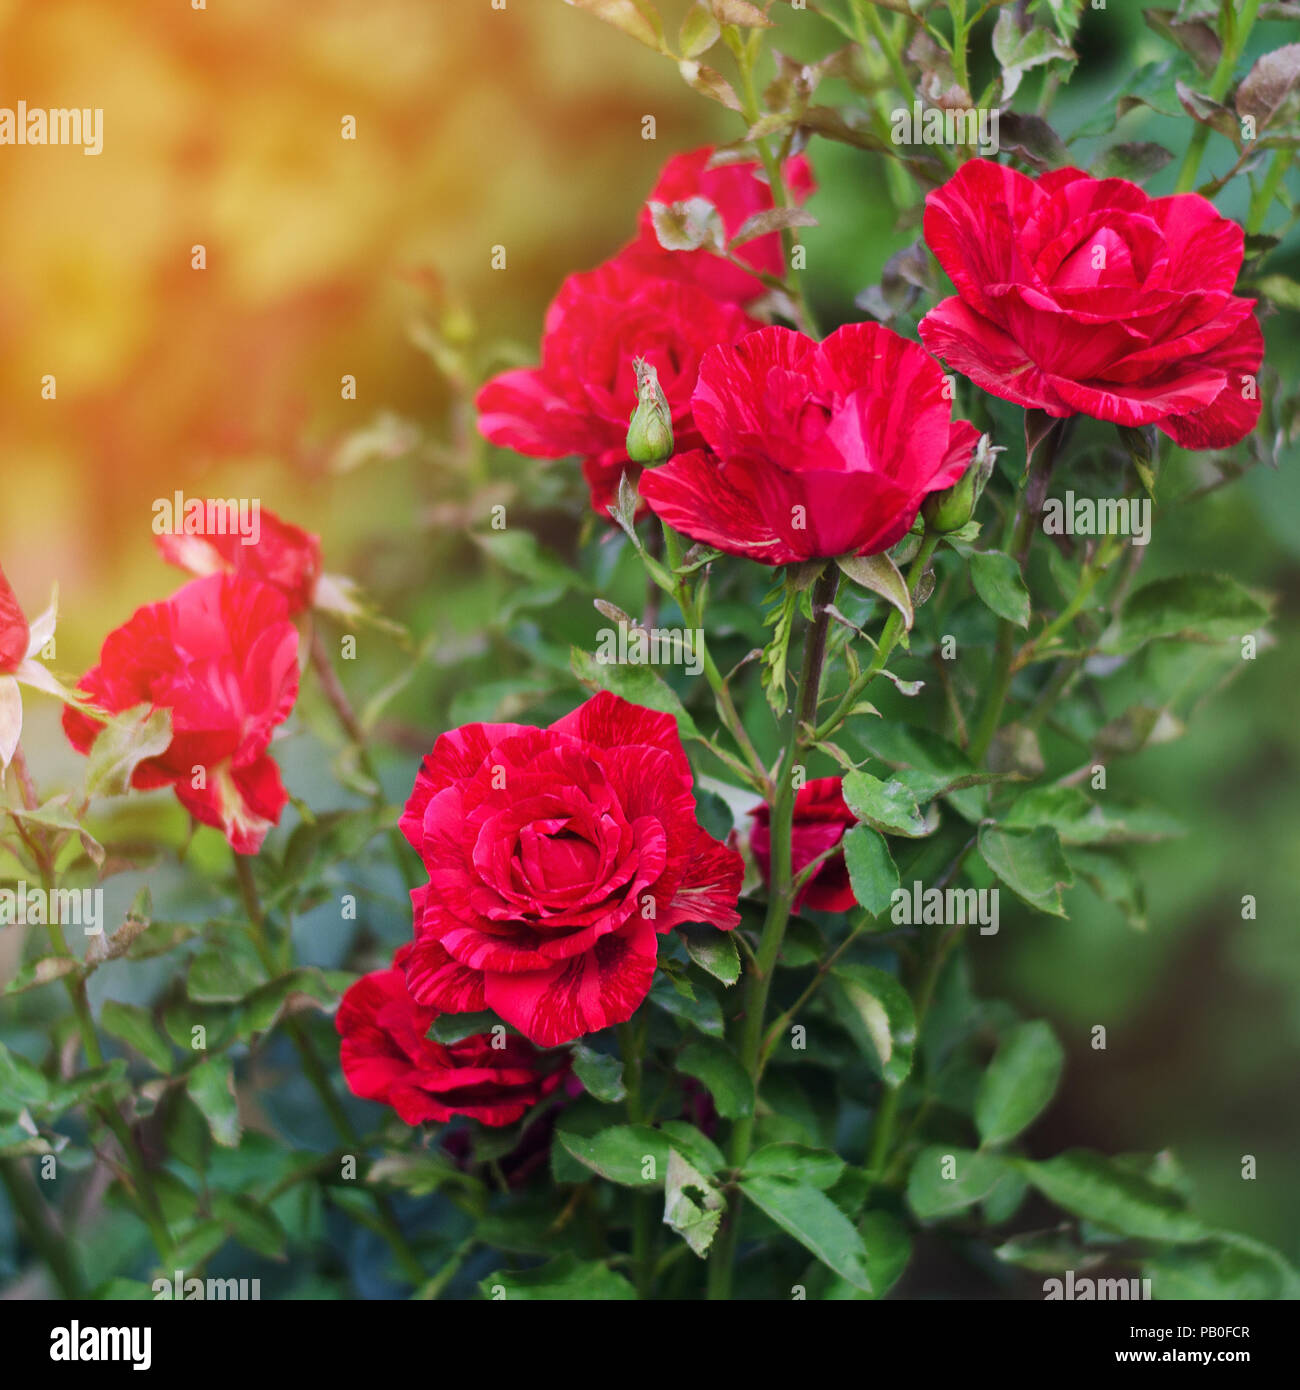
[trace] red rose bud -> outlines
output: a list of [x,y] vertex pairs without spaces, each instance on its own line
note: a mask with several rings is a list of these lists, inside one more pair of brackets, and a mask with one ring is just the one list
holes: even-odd
[[1244,231],[1196,193],[1152,198],[1135,184],[1119,178],[1098,180],[1074,168],[1056,169],[1034,180],[1007,166],[972,158],[926,200],[923,236],[958,291],[921,319],[918,332],[929,350],[990,394],[1059,419],[1079,413],[1127,427],[1154,426],[1186,449],[1229,448],[1252,430],[1262,409],[1256,382],[1263,355],[1263,338],[1253,310],[1255,301],[1232,294],[1243,261]]
[[708,448],[685,449],[641,478],[641,498],[668,526],[692,539],[770,566],[885,551],[909,531],[927,494],[949,489],[967,469],[979,434],[972,424],[954,420],[942,369],[922,348],[877,323],[845,325],[820,343],[792,330],[769,326],[705,354],[692,402],[693,419]]
[[29,626],[16,597],[1,569],[0,571],[0,675],[12,674],[25,659],[30,636]]
[[499,1039],[480,1033],[445,1046],[427,1037],[439,1010],[418,1004],[411,996],[401,966],[414,947],[410,943],[398,950],[391,969],[371,972],[355,982],[344,995],[336,1016],[336,1028],[341,1037],[340,1064],[349,1087],[356,1096],[390,1105],[407,1125],[447,1121],[459,1114],[493,1127],[511,1124],[562,1084],[570,1067],[567,1055],[541,1053],[525,1039],[503,1032]]
[[637,387],[638,404],[631,416],[626,442],[627,457],[638,465],[660,463],[670,457],[673,451],[673,433],[671,412],[664,394],[660,386],[656,369],[643,358],[637,358],[634,363]]
[[[221,829],[236,853],[255,853],[288,799],[276,763],[266,754],[273,730],[288,717],[298,693],[297,630],[289,619],[286,599],[275,588],[243,575],[221,573],[191,581],[166,601],[145,606],[105,639],[99,663],[78,682],[81,692],[100,709],[113,715],[143,705],[170,710],[173,739],[165,750],[138,763],[130,785],[142,790],[171,786],[183,806],[200,822]],[[78,752],[88,753],[104,726],[79,710],[67,705],[63,717],[65,732]]]
[[648,994],[656,969],[658,936],[685,922],[732,929],[741,921],[736,907],[744,866],[738,854],[713,839],[697,823],[691,771],[673,717],[601,692],[547,729],[504,723],[467,725],[442,735],[422,764],[399,826],[421,857],[430,882],[412,892],[415,942],[403,965],[416,1002],[451,1013],[490,1009],[539,1046],[555,1046],[630,1018]]
[[[840,843],[845,833],[858,822],[843,799],[840,777],[828,777],[809,781],[796,793],[791,834],[792,873],[796,876],[811,863]],[[794,906],[832,912],[844,912],[855,906],[856,901],[842,853],[828,857],[802,887]],[[764,803],[751,812],[754,822],[750,837],[750,847],[766,882],[770,875],[770,805]]]

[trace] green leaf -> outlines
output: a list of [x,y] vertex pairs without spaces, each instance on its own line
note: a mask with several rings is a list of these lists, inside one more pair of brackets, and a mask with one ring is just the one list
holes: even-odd
[[996,1055],[982,1078],[976,1097],[974,1116],[983,1143],[987,1145],[1001,1144],[1021,1133],[1049,1103],[1056,1089],[1064,1063],[1064,1051],[1047,1022],[1035,1021],[1018,1025],[1003,1036]]
[[616,1103],[626,1098],[626,1091],[623,1080],[623,1063],[618,1057],[598,1052],[580,1043],[573,1050],[573,1071],[588,1093],[598,1100],[607,1103]]
[[753,1114],[754,1090],[752,1081],[729,1046],[720,1039],[701,1039],[686,1046],[677,1057],[677,1069],[701,1081],[709,1090],[719,1114],[726,1119],[746,1118]]
[[893,975],[874,967],[854,964],[839,964],[832,972],[833,996],[839,1006],[838,1012],[865,1055],[887,1086],[897,1089],[908,1076],[912,1066],[917,1034],[915,1012],[908,992]]
[[557,1128],[556,1138],[565,1150],[577,1161],[606,1179],[624,1186],[649,1188],[662,1185],[664,1181],[669,1145],[664,1135],[644,1125],[610,1127],[588,1138]]
[[914,619],[913,605],[906,581],[893,560],[884,552],[871,556],[840,556],[836,561],[839,568],[853,582],[871,591],[894,607],[903,619],[905,629],[910,632]]
[[242,1130],[234,1088],[232,1065],[227,1059],[209,1058],[199,1063],[189,1074],[186,1080],[186,1091],[207,1121],[213,1137],[217,1143],[227,1147],[238,1146]]
[[1102,899],[1118,907],[1127,924],[1136,931],[1145,931],[1148,925],[1147,906],[1144,886],[1137,872],[1129,862],[1118,854],[1072,848],[1069,853],[1069,861],[1076,874]]
[[662,22],[651,0],[564,0],[572,7],[587,11],[656,51],[665,54],[669,52],[665,40]]
[[17,972],[0,993],[6,996],[13,995],[53,982],[67,975],[77,973],[80,968],[79,962],[71,956],[47,956],[39,959]]
[[666,1137],[672,1148],[676,1150],[701,1172],[712,1175],[721,1172],[726,1166],[725,1158],[716,1145],[696,1127],[684,1121],[668,1120],[660,1123],[659,1132]]
[[679,733],[683,740],[701,739],[700,732],[679,698],[667,683],[649,666],[602,662],[577,646],[571,649],[571,667],[576,678],[592,692],[608,690],[634,704],[673,715],[677,722]]
[[1131,142],[1118,144],[1107,149],[1092,163],[1091,173],[1098,179],[1117,177],[1140,183],[1151,177],[1166,165],[1174,157],[1169,150],[1155,142]]
[[870,826],[860,825],[848,830],[842,841],[845,860],[855,897],[859,904],[874,916],[881,916],[890,906],[892,893],[900,887],[900,877],[884,836]]
[[1006,1162],[998,1155],[951,1146],[935,1145],[923,1149],[916,1157],[909,1176],[906,1192],[908,1205],[920,1220],[940,1219],[965,1209],[984,1199],[1007,1172]]
[[1035,1188],[1055,1204],[1074,1215],[1127,1236],[1184,1244],[1205,1240],[1211,1233],[1201,1220],[1184,1210],[1178,1194],[1103,1156],[1083,1150],[1071,1150],[1043,1162],[1019,1161],[1018,1166]]
[[792,1142],[779,1142],[766,1145],[753,1152],[745,1164],[742,1177],[773,1176],[787,1178],[820,1190],[826,1190],[834,1186],[844,1174],[847,1164],[830,1150],[816,1149]]
[[1030,789],[1019,796],[1001,822],[1005,829],[1025,829],[1046,825],[1055,830],[1062,843],[1073,845],[1098,845],[1132,841],[1154,841],[1185,834],[1184,824],[1158,807],[1135,804],[1110,793],[1095,801],[1079,787],[1047,785]]
[[1141,587],[1125,602],[1117,620],[1101,635],[1100,650],[1109,654],[1128,654],[1151,640],[1170,639],[1214,641],[1233,641],[1258,629],[1269,618],[1269,609],[1234,579],[1214,574],[1189,574],[1160,579]]
[[47,1102],[50,1088],[47,1080],[41,1071],[20,1054],[13,1052],[0,1043],[0,1114],[16,1115],[30,1106],[41,1107]]
[[500,1023],[499,1017],[489,1011],[456,1014],[441,1014],[434,1022],[428,1033],[430,1039],[449,1046],[466,1038],[490,1032],[492,1028]]
[[717,40],[720,35],[720,25],[705,0],[695,0],[683,19],[679,33],[679,46],[682,56],[689,59],[696,58],[708,50]]
[[580,1262],[573,1254],[564,1253],[539,1268],[521,1272],[501,1270],[480,1281],[478,1286],[486,1299],[496,1301],[628,1301],[637,1299],[636,1292],[628,1281],[597,1261]]
[[192,1000],[202,1003],[223,1003],[236,1002],[266,983],[265,970],[250,948],[242,951],[225,944],[206,948],[193,957],[187,976],[187,993]]
[[1281,1254],[1262,1244],[1237,1234],[1221,1233],[1207,1243],[1163,1250],[1146,1261],[1142,1273],[1152,1281],[1152,1298],[1164,1300],[1295,1300],[1300,1294],[1300,1278]]
[[998,878],[1030,905],[1043,913],[1065,917],[1061,889],[1073,883],[1072,872],[1062,850],[1056,830],[1042,826],[1031,831],[1007,830],[991,825],[981,825],[978,834],[978,848],[985,862]]
[[172,741],[171,714],[170,709],[139,705],[110,719],[97,735],[88,757],[85,786],[88,797],[106,797],[123,795],[129,790],[133,773],[139,764],[166,751]]
[[271,1259],[279,1259],[284,1255],[288,1238],[281,1224],[268,1208],[251,1197],[240,1194],[221,1193],[215,1196],[212,1203],[213,1214],[222,1221],[235,1239],[246,1248]]
[[172,1064],[171,1048],[158,1029],[149,1012],[137,1006],[113,1000],[106,1000],[101,1010],[100,1025],[106,1033],[131,1047],[146,1059],[159,1072],[165,1075],[170,1072]]
[[842,793],[849,808],[857,818],[880,832],[911,838],[920,838],[930,832],[919,810],[915,796],[899,779],[891,778],[887,783],[861,770],[847,773],[842,782]]
[[992,38],[992,49],[1002,71],[1002,93],[1005,104],[1016,92],[1027,70],[1058,60],[1073,64],[1078,58],[1066,42],[1051,29],[1034,27],[1023,27],[1010,6],[999,10]]
[[721,1195],[714,1187],[709,1178],[702,1174],[675,1149],[670,1149],[666,1177],[664,1223],[683,1238],[691,1250],[700,1258],[705,1257],[720,1224],[725,1204]]
[[1282,308],[1294,311],[1300,311],[1300,283],[1284,275],[1278,274],[1270,274],[1257,280],[1252,287],[1255,292]]
[[691,959],[709,974],[727,986],[734,984],[739,979],[741,967],[738,951],[732,933],[713,930],[705,934],[687,931],[683,933],[684,942]]
[[867,1270],[867,1254],[860,1235],[842,1211],[821,1191],[804,1183],[777,1176],[757,1176],[740,1180],[740,1190],[749,1200],[825,1265],[857,1288],[870,1292],[872,1287]]
[[976,592],[985,605],[1000,617],[1021,627],[1027,627],[1030,615],[1030,599],[1014,557],[998,551],[975,551],[970,554],[970,573]]
[[652,1003],[668,1012],[687,1025],[711,1037],[723,1037],[725,1028],[721,1006],[713,995],[703,990],[692,997],[683,991],[678,980],[661,978],[652,987],[649,998]]

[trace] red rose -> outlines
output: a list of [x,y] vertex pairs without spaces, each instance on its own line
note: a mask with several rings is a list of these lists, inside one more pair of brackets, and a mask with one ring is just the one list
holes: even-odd
[[710,448],[681,453],[643,476],[640,495],[669,526],[695,539],[769,565],[884,551],[908,532],[926,494],[952,486],[967,467],[979,433],[969,422],[951,422],[943,372],[919,346],[876,324],[846,325],[820,343],[787,328],[765,327],[732,346],[713,349],[704,358],[692,404],[695,423]]
[[[104,640],[99,664],[82,678],[79,689],[101,709],[113,715],[141,705],[171,710],[173,737],[166,751],[137,765],[131,785],[143,790],[172,785],[181,804],[201,822],[221,829],[237,853],[255,853],[288,799],[275,762],[266,754],[273,729],[287,718],[298,692],[297,631],[288,619],[286,600],[275,589],[238,574],[221,574],[193,580],[164,602],[144,606]],[[88,753],[103,725],[70,706],[64,710],[64,730],[79,752]]]
[[0,675],[12,674],[25,659],[30,637],[29,626],[16,597],[2,570],[0,570]]
[[[700,197],[715,205],[729,240],[752,215],[774,208],[772,193],[760,162],[753,160],[708,167],[715,151],[710,146],[669,159],[647,201],[668,205]],[[649,205],[640,210],[637,239],[622,255],[650,273],[699,286],[717,299],[746,304],[766,292],[761,280],[708,250],[666,251],[659,243]],[[738,246],[736,256],[757,271],[780,277],[785,271],[780,233],[774,231]],[[802,154],[786,160],[783,171],[785,184],[795,205],[803,203],[816,189],[809,160]]]
[[739,856],[697,825],[690,770],[673,718],[602,692],[548,728],[503,724],[470,724],[442,735],[424,761],[399,824],[421,856],[430,882],[412,893],[416,944],[405,962],[408,984],[419,1003],[454,1012],[491,1009],[537,1044],[553,1046],[628,1019],[647,996],[656,969],[657,935],[688,921],[732,929],[743,867]]
[[199,576],[225,571],[242,573],[277,588],[288,600],[290,617],[311,608],[322,567],[320,538],[284,521],[262,507],[259,511],[259,537],[254,544],[246,544],[240,534],[160,534],[154,540],[166,561]]
[[1047,173],[1035,181],[1007,167],[972,159],[925,201],[924,237],[958,291],[920,321],[920,336],[931,351],[995,396],[1060,417],[1079,413],[1127,426],[1154,425],[1186,448],[1218,448],[1234,444],[1252,430],[1261,409],[1253,383],[1263,356],[1263,339],[1249,300],[1231,294],[1243,257],[1243,230],[1197,194],[1153,198],[1125,179],[1097,180],[1071,167]]
[[719,303],[698,287],[651,276],[618,259],[566,279],[545,318],[540,367],[509,371],[490,380],[477,395],[480,432],[493,443],[535,457],[581,456],[593,507],[604,516],[624,471],[635,477],[640,471],[628,461],[625,447],[629,418],[638,400],[634,359],[642,356],[655,368],[672,413],[678,446],[694,447],[700,441],[690,422],[690,402],[701,358],[714,344],[733,341],[758,325],[734,305]]
[[[797,791],[794,805],[792,831],[792,872],[796,876],[811,863],[840,843],[846,831],[858,822],[843,799],[840,777],[828,777],[811,780]],[[795,901],[796,910],[804,906],[821,911],[842,912],[853,908],[856,904],[843,854],[836,854],[827,859],[808,879]],[[766,881],[770,874],[770,827],[771,807],[765,802],[750,813],[755,818],[750,837],[750,846]]]
[[439,1011],[416,1003],[409,992],[401,965],[411,946],[400,948],[390,969],[372,972],[358,979],[343,996],[336,1017],[342,1071],[354,1095],[392,1106],[405,1123],[444,1122],[459,1114],[492,1126],[507,1126],[556,1089],[564,1079],[570,1065],[567,1056],[542,1054],[526,1040],[503,1032],[497,1047],[489,1034],[478,1034],[446,1046],[426,1037]]

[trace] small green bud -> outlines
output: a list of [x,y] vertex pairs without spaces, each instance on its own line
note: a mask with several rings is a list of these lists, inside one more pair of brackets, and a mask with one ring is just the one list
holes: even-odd
[[656,464],[672,456],[674,445],[671,412],[666,398],[658,381],[656,369],[643,358],[636,358],[635,363],[638,403],[630,418],[626,444],[628,458],[636,464]]
[[927,529],[933,533],[944,534],[960,530],[971,518],[976,498],[976,481],[979,470],[973,463],[953,486],[945,490],[928,494],[922,506],[922,513]]

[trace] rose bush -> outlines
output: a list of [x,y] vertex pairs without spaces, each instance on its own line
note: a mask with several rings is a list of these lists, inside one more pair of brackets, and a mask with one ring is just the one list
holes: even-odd
[[[0,1045],[0,1178],[15,1220],[0,1223],[0,1267],[71,1298],[147,1296],[155,1273],[256,1268],[276,1295],[619,1299],[1047,1297],[1058,1274],[1148,1279],[1156,1297],[1295,1298],[1300,1282],[1286,1257],[1224,1218],[1247,1165],[1219,1139],[1199,1155],[1212,1203],[1202,1210],[1172,1154],[1053,1148],[1053,1138],[1140,1096],[1133,1068],[1119,1091],[1104,1043],[1131,1024],[1099,959],[1152,979],[1164,945],[1241,908],[1240,953],[1272,962],[1247,871],[1211,870],[1203,824],[1184,898],[1143,886],[1150,845],[1184,829],[1152,793],[1173,784],[1168,747],[1231,680],[1256,681],[1272,609],[1260,576],[1189,567],[1223,517],[1203,497],[1296,441],[1300,399],[1262,359],[1262,324],[1297,294],[1278,264],[1300,46],[1246,59],[1254,7],[1226,22],[1153,20],[1177,46],[1107,109],[1058,134],[1052,94],[1074,73],[1076,28],[1105,21],[1062,5],[778,8],[709,0],[664,30],[655,0],[586,8],[673,60],[671,74],[736,118],[731,142],[676,155],[607,241],[611,260],[565,279],[545,316],[540,364],[492,375],[512,351],[483,341],[434,272],[410,276],[428,300],[410,334],[436,365],[447,418],[420,425],[385,411],[339,441],[306,440],[293,461],[339,517],[380,517],[359,558],[411,628],[380,618],[328,573],[317,533],[261,508],[259,537],[181,533],[156,539],[166,560],[198,576],[112,631],[75,690],[58,677],[54,606],[29,622],[0,574],[0,941],[14,1026]],[[997,104],[1005,147],[978,159],[969,128],[941,144],[892,136],[892,102],[933,118]],[[1108,139],[1141,106],[1187,114],[1184,156],[1161,197],[1159,149]],[[975,983],[1014,966],[1021,933],[1064,979],[1068,1006],[1040,999],[1027,972],[1012,1003],[979,998]],[[60,703],[67,746],[29,760],[19,682]],[[1208,135],[1236,140],[1228,102],[1259,134],[1196,189]],[[1181,543],[1143,572],[1147,541],[1119,522],[1150,505]],[[1053,488],[1109,519],[1061,533],[1044,525]],[[823,226],[806,150],[844,145],[817,167],[841,187]],[[803,23],[801,56],[842,27],[846,46],[795,62],[772,31]],[[111,921],[61,917],[102,885]],[[1087,1098],[1039,1129],[1065,1078]],[[1214,956],[1215,1029],[1235,964]],[[1082,958],[1108,988],[1075,992]],[[509,465],[485,445],[559,465]]]

